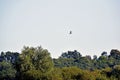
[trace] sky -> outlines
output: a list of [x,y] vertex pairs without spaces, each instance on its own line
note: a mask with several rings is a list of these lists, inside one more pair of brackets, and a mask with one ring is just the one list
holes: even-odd
[[[103,51],[107,51],[109,55],[109,53],[111,49],[116,49],[120,50],[120,0],[0,0],[0,52],[2,51],[7,52],[5,51],[20,52],[23,48],[23,46],[30,46],[34,47],[41,46],[45,49],[46,49],[50,52],[52,57],[55,58],[59,57],[63,52],[67,52],[69,50],[76,50],[80,52],[83,56],[88,55],[92,55],[90,56],[96,55],[100,56]],[[69,31],[72,31],[72,34],[70,36]]]

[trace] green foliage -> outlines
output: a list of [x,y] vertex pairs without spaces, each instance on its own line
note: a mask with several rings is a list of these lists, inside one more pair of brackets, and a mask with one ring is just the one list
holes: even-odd
[[49,80],[63,80],[62,73],[62,69],[60,68],[54,68],[54,69],[50,75],[48,75],[52,78]]
[[39,70],[44,73],[44,72],[48,72],[51,71],[52,67],[53,67],[53,63],[51,57],[50,58],[50,53],[45,49],[43,49],[40,47],[35,48],[31,47],[32,48],[26,47],[24,47],[24,48],[21,55],[20,54],[21,66],[21,71],[35,70]]
[[120,80],[120,65],[116,65],[112,71],[111,73],[112,75],[113,76],[119,80]]
[[11,79],[15,77],[16,73],[16,71],[13,67],[11,63],[5,61],[1,61],[3,62],[0,62],[0,79]]
[[81,57],[82,55],[76,50],[72,51],[70,51],[63,53],[62,54],[60,57],[61,58],[70,58],[77,59]]
[[35,67],[36,70],[41,70],[43,73],[46,72],[44,73],[49,72],[52,70],[53,64],[51,56],[50,58],[50,53],[45,49],[44,51],[41,47],[37,47],[39,48],[36,48],[35,53],[35,55],[33,59],[33,63]]
[[[25,79],[30,80],[28,79],[33,80],[39,80],[37,79],[41,80],[45,77],[42,77],[47,74],[51,73],[51,72],[53,69],[53,64],[51,56],[50,58],[50,53],[45,49],[44,49],[41,47],[34,48],[32,47],[28,48],[30,47],[24,47],[24,49],[23,49],[21,54],[20,55],[20,60],[19,58],[20,62],[20,66],[19,64],[20,68],[21,77],[23,80],[27,80]],[[26,76],[26,79],[23,77]]]
[[55,69],[53,74],[52,72],[53,77],[52,75],[52,79],[49,80],[109,80],[109,78],[107,78],[105,74],[104,76],[100,70],[91,71],[87,70],[83,70],[76,67],[64,67],[62,68],[56,68],[56,71]]
[[63,80],[74,80],[79,76],[77,75],[81,74],[81,72],[79,68],[73,67],[68,67],[70,68],[64,67],[62,70],[62,72]]
[[30,70],[25,72],[21,75],[23,76],[22,80],[43,80],[44,76],[42,72],[39,70]]
[[[24,47],[20,55],[16,52],[10,52],[10,51],[3,53],[5,52],[1,52],[0,59],[0,79],[3,80],[120,80],[120,51],[116,50],[115,49],[111,50],[110,55],[107,55],[107,52],[103,52],[97,59],[97,56],[94,56],[92,60],[91,57],[92,56],[86,55],[88,56],[83,56],[78,52],[76,50],[74,51],[69,51],[64,53],[57,59],[53,59],[50,57],[50,53],[45,49],[44,49],[41,47],[35,47],[37,48],[31,47]],[[54,65],[53,63],[54,61]]]
[[111,67],[111,68],[116,65],[120,65],[120,51],[116,50],[112,49],[114,50],[111,50],[110,55],[107,55],[107,52],[103,51],[105,52],[101,53],[101,56],[97,58],[97,56],[94,56],[93,60],[92,58],[91,60],[91,56],[85,56],[85,57],[80,55],[80,53],[76,51],[69,51],[64,53],[57,59],[53,59],[54,63],[54,66],[57,67],[67,67],[76,66],[82,69],[93,70],[98,69],[102,69],[100,70],[107,68],[107,67]]
[[25,48],[23,49],[21,54],[20,55],[20,59],[19,57],[20,61],[20,71],[22,72],[26,72],[26,71],[34,69],[34,66],[32,62],[33,57],[35,53],[34,52],[35,49],[31,47],[32,48],[27,47],[23,47]]

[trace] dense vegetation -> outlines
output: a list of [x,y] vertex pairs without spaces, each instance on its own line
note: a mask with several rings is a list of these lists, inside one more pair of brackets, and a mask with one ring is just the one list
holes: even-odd
[[101,53],[101,56],[97,57],[95,54],[92,59],[91,56],[87,55],[88,56],[82,56],[81,53],[76,50],[63,53],[62,54],[59,58],[55,59],[52,59],[49,52],[41,47],[24,47],[21,53],[13,52],[7,51],[9,52],[1,52],[0,59],[0,80],[120,80],[120,51],[115,49],[112,49],[109,56],[108,54],[107,56],[107,52],[105,52]]
[[120,52],[117,50],[113,49],[112,51],[111,49],[110,55],[107,55],[107,52],[103,51],[105,52],[101,53],[101,56],[97,58],[97,57],[98,56],[94,55],[92,60],[91,56],[87,55],[88,56],[83,56],[78,52],[76,50],[74,51],[69,51],[64,53],[57,59],[53,59],[55,67],[65,67],[76,66],[82,69],[89,70],[93,70],[100,69],[98,70],[104,69],[108,67],[112,68],[116,65],[120,65]]

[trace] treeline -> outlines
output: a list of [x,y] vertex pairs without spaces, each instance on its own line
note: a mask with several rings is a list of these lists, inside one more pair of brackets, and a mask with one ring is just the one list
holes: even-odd
[[110,55],[107,55],[107,52],[103,52],[100,57],[94,56],[92,60],[91,56],[83,56],[77,51],[70,51],[63,53],[62,54],[58,59],[52,59],[47,49],[43,49],[42,47],[24,47],[21,52],[22,53],[14,52],[9,52],[11,51],[5,52],[1,52],[0,59],[0,80],[120,80],[120,51],[115,49],[111,50]]
[[55,67],[67,67],[76,66],[82,69],[89,70],[104,69],[108,67],[112,68],[116,65],[120,65],[120,51],[116,50],[117,49],[112,49],[109,56],[108,54],[107,56],[107,52],[105,52],[105,51],[100,54],[102,55],[98,57],[95,55],[94,55],[92,60],[91,56],[87,55],[88,56],[83,56],[78,52],[76,51],[78,50],[70,51],[63,53],[62,54],[58,59],[53,59]]

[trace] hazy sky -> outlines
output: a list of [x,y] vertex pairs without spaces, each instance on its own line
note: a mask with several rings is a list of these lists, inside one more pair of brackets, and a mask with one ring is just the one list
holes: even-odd
[[[65,52],[69,50],[78,50],[83,56],[85,55],[89,55],[93,56],[94,54],[99,55],[104,51],[106,51],[109,53],[111,49],[116,49],[120,50],[120,0],[0,0],[0,51],[15,51],[20,52],[24,45],[36,47],[40,45],[44,48],[48,50],[51,54],[52,57],[56,57],[60,56],[62,52]],[[69,35],[70,30],[72,30],[73,35]]]

